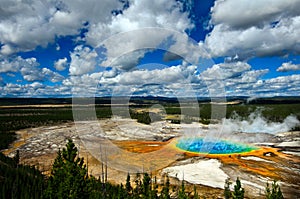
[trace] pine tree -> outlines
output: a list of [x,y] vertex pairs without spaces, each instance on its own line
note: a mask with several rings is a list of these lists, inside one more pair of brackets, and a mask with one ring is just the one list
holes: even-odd
[[151,198],[156,199],[158,199],[158,189],[157,191],[158,187],[157,180],[156,179],[156,175],[154,178],[154,184],[153,182],[151,186],[153,187],[153,188],[151,192]]
[[44,176],[33,166],[19,164],[19,158],[18,151],[14,158],[7,157],[0,152],[0,182],[1,186],[0,191],[0,198],[41,198],[44,190],[45,186]]
[[178,195],[178,199],[188,199],[188,197],[185,192],[185,188],[184,181],[182,181],[181,188],[179,191]]
[[272,191],[270,188],[268,183],[267,182],[266,191],[266,199],[282,199],[284,198],[283,195],[279,186],[276,182],[277,181],[273,181],[272,186]]
[[243,199],[244,197],[244,188],[241,187],[241,183],[238,177],[236,180],[236,185],[234,187],[234,192],[232,194],[233,199]]
[[199,199],[200,198],[197,191],[195,184],[194,187],[194,195],[193,199]]
[[141,186],[140,173],[136,173],[135,188],[133,190],[133,198],[140,198],[141,190]]
[[15,156],[14,155],[13,160],[16,168],[19,164],[20,158],[19,150],[17,150]]
[[66,146],[66,150],[65,147],[61,153],[60,149],[59,151],[53,165],[50,178],[49,177],[48,186],[44,196],[47,198],[87,198],[89,194],[89,191],[87,171],[83,158],[77,157],[78,151],[74,144],[72,140],[69,140]]
[[142,185],[142,198],[150,198],[150,193],[151,189],[150,184],[151,186],[150,182],[151,184],[151,179],[148,173],[144,173]]
[[225,181],[224,191],[224,195],[225,199],[230,199],[231,195],[230,186],[231,183],[229,178],[228,177]]
[[159,198],[166,199],[170,199],[169,191],[170,187],[170,181],[168,175],[167,176],[166,182],[163,188],[161,193],[161,197]]
[[128,172],[126,182],[126,190],[128,194],[130,194],[132,189],[130,181],[130,175]]

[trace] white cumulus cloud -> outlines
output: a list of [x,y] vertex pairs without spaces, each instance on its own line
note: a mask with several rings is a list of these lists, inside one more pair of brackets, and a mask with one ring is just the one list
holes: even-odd
[[40,65],[34,57],[24,59],[20,56],[17,57],[13,59],[3,59],[0,63],[0,73],[14,72],[18,72],[22,67],[28,67],[26,68],[33,66],[35,67]]
[[242,73],[250,69],[251,67],[250,65],[244,62],[234,62],[230,63],[224,63],[216,64],[204,71],[203,71],[201,75],[203,79],[208,80],[213,80],[220,79],[224,80],[237,77],[242,75]]
[[[193,26],[188,17],[188,13],[181,12],[181,6],[179,2],[167,0],[154,1],[142,0],[137,0],[133,1],[130,1],[130,5],[128,9],[124,10],[123,13],[112,17],[110,21],[104,23],[101,21],[90,26],[90,31],[86,34],[88,43],[96,47],[101,41],[114,34],[122,32],[126,32],[143,28],[152,27],[168,28],[176,30],[182,32],[187,29],[191,29]],[[151,37],[147,39],[152,40]]]
[[269,0],[265,1],[254,0],[250,2],[234,0],[229,0],[225,1],[217,0],[211,11],[212,16],[211,23],[213,26],[211,33],[206,37],[205,41],[206,47],[210,50],[211,56],[233,56],[238,55],[243,59],[256,56],[284,55],[287,53],[292,53],[299,54],[300,51],[298,35],[300,34],[300,2],[295,0],[288,1],[282,0],[277,0],[273,1]]
[[278,73],[279,72],[295,71],[300,70],[300,64],[294,64],[291,62],[287,62],[285,63],[284,63],[279,67],[277,69]]
[[57,69],[55,70],[61,71],[65,70],[67,66],[68,62],[67,58],[65,57],[66,58],[58,59],[58,60],[54,62],[54,67]]
[[91,48],[80,45],[81,46],[77,46],[74,50],[74,52],[71,52],[70,57],[71,55],[71,61],[69,71],[71,76],[72,75],[81,75],[85,74],[94,70],[96,65],[96,61],[97,53],[93,50]]
[[0,43],[3,44],[0,50],[3,55],[11,54],[15,52],[32,50],[39,46],[45,46],[49,43],[53,42],[56,36],[62,36],[78,34],[80,29],[84,27],[84,23],[87,22],[93,24],[101,22],[106,23],[111,20],[111,11],[115,9],[119,10],[123,8],[123,2],[116,0],[102,0],[100,4],[97,0],[84,1],[72,0],[59,1],[53,0],[46,1],[38,0],[19,1],[17,0],[12,0],[8,1],[1,1],[0,8]]
[[65,77],[56,72],[54,72],[47,68],[43,68],[42,71],[43,79],[47,79],[51,81],[52,82],[59,82],[63,80],[64,78]]
[[233,28],[238,29],[245,29],[254,26],[261,27],[270,25],[270,23],[278,21],[284,17],[292,17],[299,16],[300,12],[299,9],[300,5],[300,1],[296,0],[291,0],[287,1],[281,0],[263,0],[265,1],[257,0],[246,1],[234,0],[229,0],[223,1],[217,0],[211,10],[212,14],[212,23],[216,25],[219,24],[225,24]]

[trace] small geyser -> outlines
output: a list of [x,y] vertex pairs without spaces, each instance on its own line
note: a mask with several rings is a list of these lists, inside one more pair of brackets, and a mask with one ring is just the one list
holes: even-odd
[[177,147],[182,150],[194,153],[199,153],[199,154],[203,153],[214,154],[225,154],[244,153],[249,152],[258,149],[257,147],[245,144],[231,142],[226,140],[221,140],[213,141],[205,140],[204,138],[200,137],[195,137],[191,138],[182,138],[177,141],[176,146]]

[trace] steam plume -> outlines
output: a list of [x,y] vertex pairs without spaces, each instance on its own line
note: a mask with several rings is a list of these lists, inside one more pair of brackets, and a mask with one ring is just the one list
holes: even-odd
[[229,133],[236,132],[257,133],[265,133],[274,134],[282,132],[286,132],[289,131],[300,124],[300,123],[296,116],[292,115],[286,117],[283,122],[271,122],[269,121],[261,115],[262,114],[258,112],[254,112],[249,115],[248,119],[241,119],[241,117],[236,117],[228,119],[223,119],[223,132],[227,132]]

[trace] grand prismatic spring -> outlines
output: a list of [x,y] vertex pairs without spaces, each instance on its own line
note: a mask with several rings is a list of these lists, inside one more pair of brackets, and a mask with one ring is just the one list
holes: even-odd
[[232,142],[225,140],[207,140],[201,137],[193,137],[191,138],[182,138],[177,141],[176,146],[177,147],[182,150],[193,153],[197,153],[202,154],[202,153],[207,154],[205,153],[212,154],[228,154],[243,153],[250,152],[259,148],[250,145],[239,143]]

